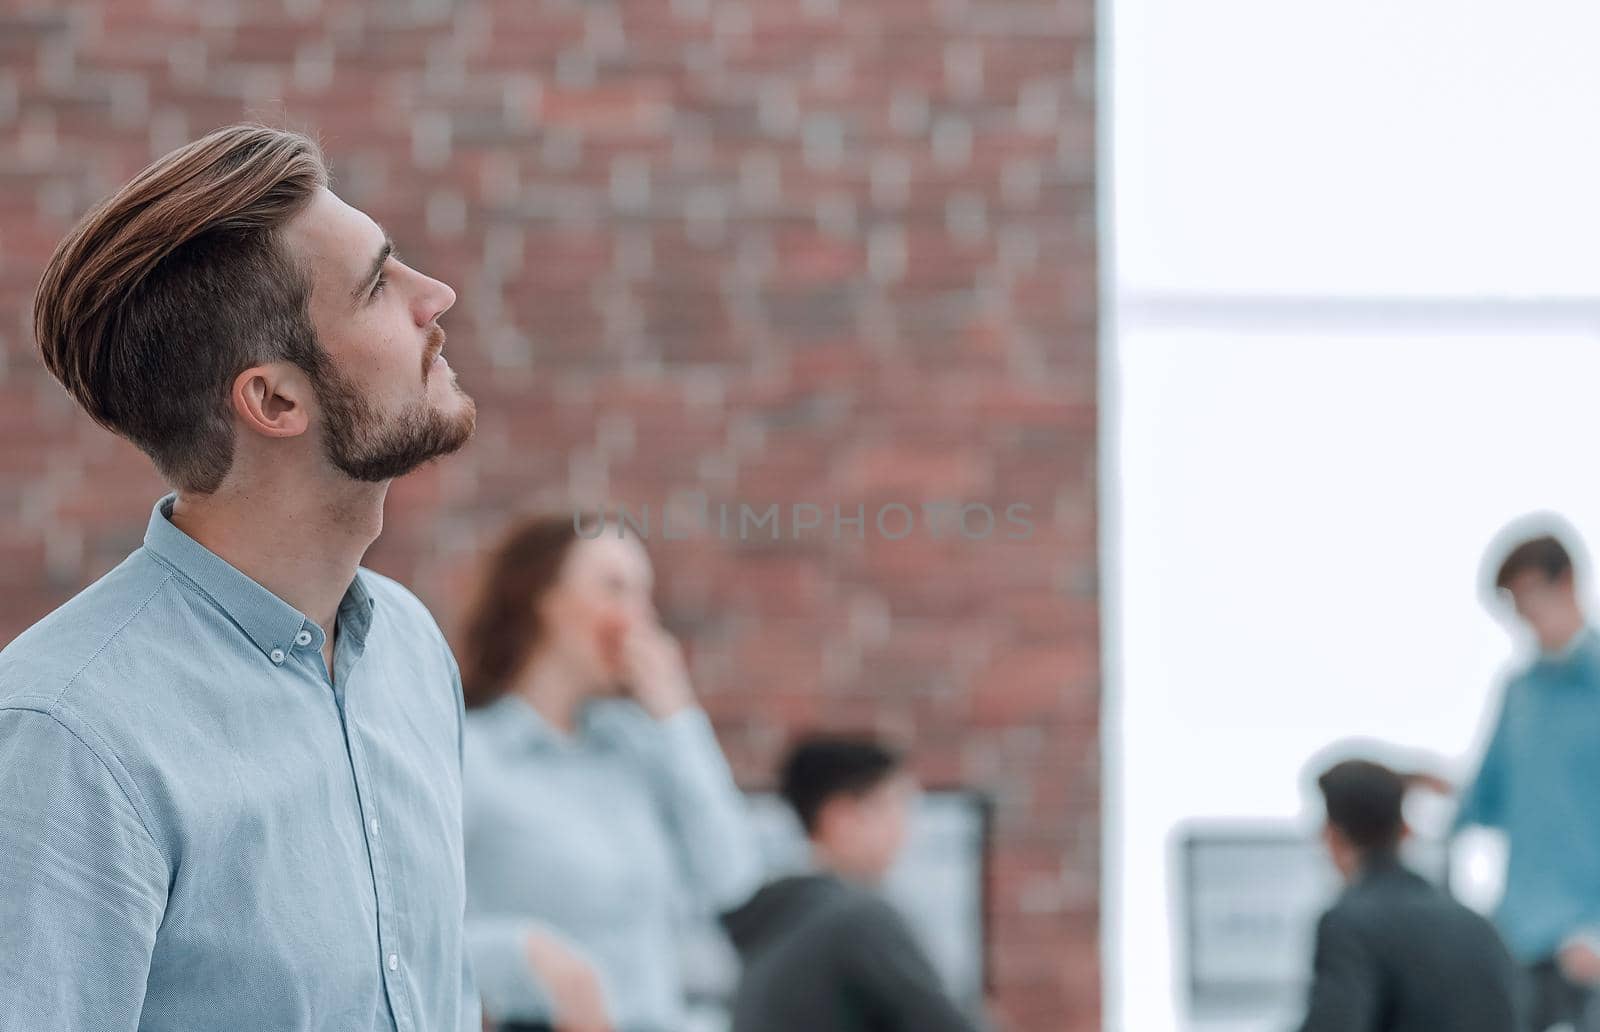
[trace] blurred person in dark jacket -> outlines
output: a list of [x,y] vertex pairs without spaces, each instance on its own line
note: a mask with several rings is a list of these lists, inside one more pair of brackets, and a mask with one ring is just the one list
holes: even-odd
[[1328,810],[1323,837],[1334,864],[1348,885],[1335,904],[1322,918],[1317,929],[1313,982],[1304,1032],[1518,1032],[1515,968],[1509,954],[1489,921],[1450,898],[1401,863],[1398,849],[1407,832],[1402,813],[1407,779],[1379,764],[1351,759],[1331,767],[1317,780]]
[[775,881],[723,921],[745,964],[733,1011],[732,1032],[970,1032],[974,1027],[947,996],[935,971],[897,910],[875,891],[903,846],[917,786],[897,755],[876,741],[820,736],[798,744],[783,766],[780,791],[796,812],[810,840],[814,872]]

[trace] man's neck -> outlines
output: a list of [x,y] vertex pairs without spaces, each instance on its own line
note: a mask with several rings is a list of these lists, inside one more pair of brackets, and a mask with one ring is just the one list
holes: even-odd
[[810,864],[813,872],[831,875],[844,881],[860,885],[874,886],[882,880],[857,870],[835,851],[819,840],[813,838],[810,842]]
[[1393,846],[1372,848],[1361,855],[1357,872],[1357,878],[1377,873],[1389,872],[1400,869],[1402,865],[1398,844]]
[[576,732],[579,709],[587,695],[572,676],[547,654],[532,658],[512,686],[555,730],[570,736]]
[[310,481],[295,488],[282,482],[225,488],[210,496],[180,494],[173,506],[172,521],[179,529],[319,625],[331,644],[338,608],[366,551],[381,531],[387,484],[345,483],[331,486]]
[[1548,657],[1559,658],[1569,655],[1586,628],[1585,616],[1580,611],[1574,613],[1560,625],[1552,630],[1540,643],[1542,652]]

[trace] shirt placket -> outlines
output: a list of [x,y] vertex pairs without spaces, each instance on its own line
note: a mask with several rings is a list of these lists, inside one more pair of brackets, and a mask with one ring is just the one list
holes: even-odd
[[[411,1032],[416,1028],[406,976],[407,958],[401,942],[403,934],[394,900],[393,883],[389,871],[375,784],[371,776],[359,723],[352,713],[347,689],[359,664],[359,656],[346,663],[331,686],[340,717],[342,734],[355,785],[375,895],[380,969],[391,1012],[398,1032]],[[341,642],[335,647],[342,652],[348,644]],[[326,683],[327,677],[324,665],[323,674]]]

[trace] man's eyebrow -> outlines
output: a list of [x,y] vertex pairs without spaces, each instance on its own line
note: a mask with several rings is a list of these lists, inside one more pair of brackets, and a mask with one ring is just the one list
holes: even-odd
[[384,264],[394,252],[394,245],[392,239],[386,236],[384,241],[369,267],[366,276],[357,285],[351,293],[352,302],[359,304],[365,297],[369,288],[378,277]]

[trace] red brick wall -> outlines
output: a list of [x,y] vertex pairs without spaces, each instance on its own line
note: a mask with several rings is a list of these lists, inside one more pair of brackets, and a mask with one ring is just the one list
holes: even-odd
[[[7,639],[134,548],[159,485],[138,453],[94,428],[44,375],[32,353],[29,296],[51,248],[79,213],[161,152],[220,124],[253,115],[318,133],[346,198],[381,220],[410,261],[455,285],[461,300],[447,319],[452,363],[481,406],[480,434],[466,452],[394,485],[385,532],[368,561],[414,586],[450,627],[481,545],[516,512],[578,498],[659,508],[682,491],[729,504],[817,503],[825,525],[796,542],[656,541],[666,611],[689,642],[700,688],[744,781],[761,784],[787,732],[808,725],[875,727],[913,742],[926,780],[983,787],[997,799],[991,958],[1003,1028],[1052,1032],[1098,1028],[1099,691],[1095,501],[1096,401],[1092,4],[1087,0],[432,0],[364,5],[343,0],[93,0],[49,9],[7,0],[0,7],[0,627]],[[975,541],[925,528],[890,542],[872,524],[879,506],[937,499],[1031,507],[1029,539]],[[832,505],[867,507],[866,539],[832,540]]]

